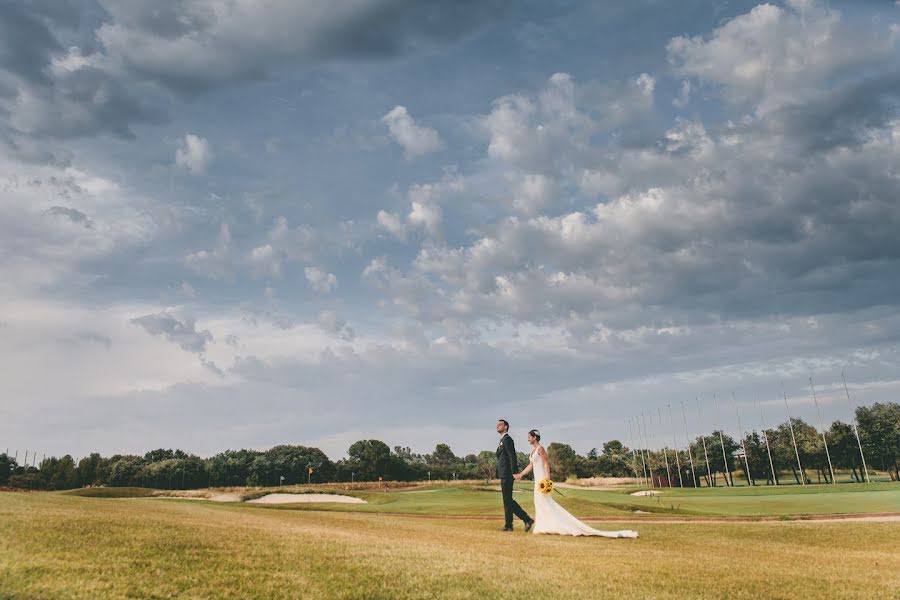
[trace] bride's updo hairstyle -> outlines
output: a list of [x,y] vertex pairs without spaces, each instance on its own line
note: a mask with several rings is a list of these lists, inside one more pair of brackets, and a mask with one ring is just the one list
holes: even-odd
[[540,432],[536,429],[532,429],[527,433],[532,436],[539,442],[541,438]]

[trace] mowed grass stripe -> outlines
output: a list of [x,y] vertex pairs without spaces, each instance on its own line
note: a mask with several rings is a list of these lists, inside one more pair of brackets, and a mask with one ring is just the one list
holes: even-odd
[[635,523],[642,537],[637,540],[582,539],[500,533],[493,522],[391,517],[354,513],[261,510],[191,501],[103,500],[52,494],[6,494],[0,494],[0,598],[510,598],[536,594],[581,598],[893,598],[900,585],[900,524],[830,524],[776,523],[672,525]]

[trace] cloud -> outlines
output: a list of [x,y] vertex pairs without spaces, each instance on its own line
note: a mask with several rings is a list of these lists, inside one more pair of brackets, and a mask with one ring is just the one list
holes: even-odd
[[710,36],[676,37],[667,46],[670,61],[678,74],[720,85],[731,101],[753,105],[758,115],[766,114],[786,105],[812,100],[828,85],[846,75],[857,75],[860,69],[891,61],[900,32],[896,26],[865,30],[841,17],[840,13],[824,7],[815,2],[791,2],[784,8],[769,4],[761,4],[746,14],[737,16],[714,30]]
[[73,208],[60,206],[53,206],[46,210],[44,214],[61,217],[65,218],[76,224],[81,225],[88,229],[94,226],[93,225],[92,221],[83,213]]
[[444,144],[437,132],[430,128],[417,125],[404,106],[396,106],[381,119],[386,124],[393,139],[404,148],[404,152],[407,159],[413,159],[423,155],[442,150]]
[[157,11],[149,11],[138,2],[104,2],[111,18],[97,29],[96,36],[111,59],[128,71],[178,90],[197,91],[266,77],[275,65],[304,64],[333,59],[385,58],[426,46],[450,43],[501,15],[507,2],[465,0],[451,5],[435,0],[400,2],[380,0],[357,0],[341,5],[325,5],[312,1],[273,0],[262,4],[248,0],[239,0],[226,5],[210,0],[184,0]]
[[283,265],[284,255],[279,251],[273,248],[271,244],[268,244],[255,248],[251,251],[247,258],[248,263],[253,277],[257,278],[280,279],[283,275]]
[[353,329],[335,311],[329,310],[321,312],[318,317],[318,325],[325,331],[335,335],[346,341],[351,341],[355,339],[356,335]]
[[322,293],[328,293],[334,290],[338,285],[337,277],[333,274],[322,270],[317,267],[305,267],[304,272],[305,276],[311,287],[316,291]]
[[176,165],[188,170],[195,175],[203,174],[212,159],[212,153],[208,141],[204,138],[191,134],[186,134],[180,145],[176,150],[175,159]]
[[377,226],[392,235],[400,241],[405,241],[407,236],[407,228],[405,223],[402,218],[395,214],[380,209],[377,215],[376,220]]
[[194,319],[188,318],[183,321],[166,312],[154,313],[131,319],[130,322],[141,327],[153,336],[162,336],[171,342],[178,344],[183,350],[194,353],[205,353],[207,343],[213,340],[212,334],[207,330],[197,331]]
[[188,254],[185,258],[186,266],[199,274],[209,278],[230,281],[234,280],[235,276],[231,245],[231,236],[230,227],[225,223],[221,224],[216,245],[212,250],[201,250]]

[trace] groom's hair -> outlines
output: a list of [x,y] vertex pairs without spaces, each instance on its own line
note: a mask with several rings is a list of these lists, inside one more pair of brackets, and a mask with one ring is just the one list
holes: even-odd
[[498,419],[498,422],[502,422],[508,431],[509,427],[509,423],[504,419]]

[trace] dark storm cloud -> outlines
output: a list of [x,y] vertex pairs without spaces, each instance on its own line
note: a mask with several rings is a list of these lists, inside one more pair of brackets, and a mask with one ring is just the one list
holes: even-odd
[[140,326],[153,336],[160,335],[189,352],[200,353],[205,352],[207,343],[213,340],[211,333],[207,330],[198,331],[194,320],[189,318],[183,321],[165,312],[150,314],[130,320],[132,324]]
[[360,60],[383,59],[434,45],[451,43],[502,15],[511,4],[506,0],[464,0],[459,2],[396,0],[360,0],[351,3],[323,4],[316,2],[279,2],[262,5],[245,2],[223,5],[202,0],[184,0],[153,11],[141,2],[107,2],[106,7],[111,17],[97,32],[108,56],[141,79],[153,80],[180,92],[195,93],[250,80],[264,79],[272,70],[287,66],[310,65],[323,60]]
[[73,208],[61,206],[53,206],[45,211],[45,215],[57,216],[65,218],[76,224],[82,225],[87,228],[91,228],[93,224],[86,214]]

